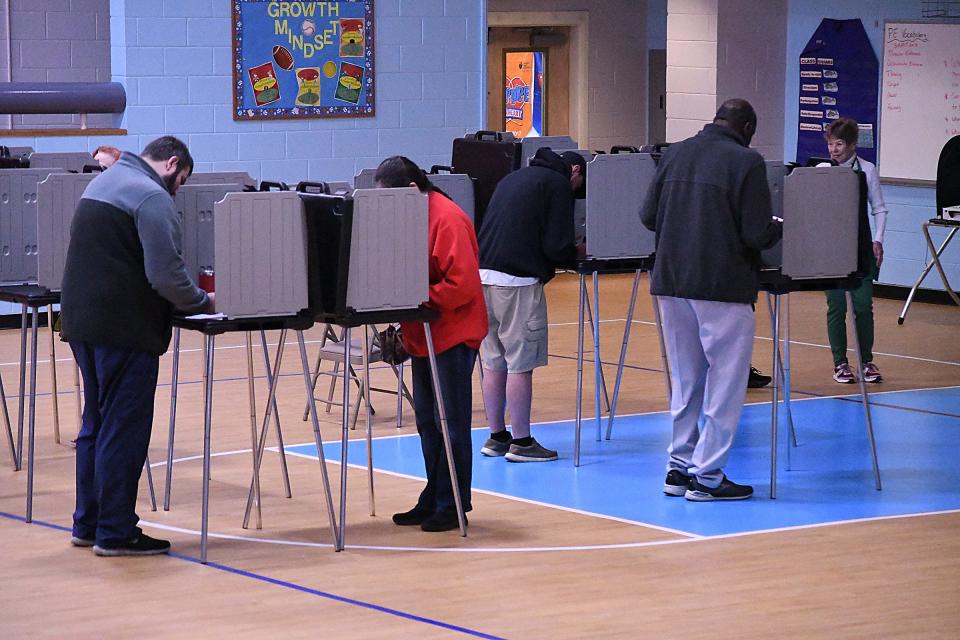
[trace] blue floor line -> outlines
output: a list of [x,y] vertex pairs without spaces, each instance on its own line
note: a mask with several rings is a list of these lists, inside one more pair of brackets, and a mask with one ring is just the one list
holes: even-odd
[[[322,591],[294,583],[277,579],[214,562],[208,562],[205,566],[221,571],[267,583],[284,588],[363,608],[401,618],[441,628],[469,636],[491,640],[506,640],[502,637],[493,635],[382,606]],[[72,531],[69,527],[54,524],[38,520],[33,520],[32,524],[68,533]],[[176,559],[202,565],[201,561],[197,558],[171,552],[169,556]],[[5,512],[0,512],[0,516],[12,520],[25,523],[26,518]]]
[[[559,451],[559,462],[518,465],[474,453],[473,489],[702,536],[733,534],[860,519],[960,509],[960,472],[951,454],[960,447],[960,422],[954,412],[960,405],[960,388],[897,393],[896,403],[871,404],[883,490],[875,491],[869,445],[861,403],[833,397],[808,399],[791,405],[800,445],[790,451],[792,470],[787,471],[786,421],[781,411],[778,453],[777,500],[770,500],[770,403],[746,405],[726,471],[733,480],[756,487],[753,500],[719,503],[693,503],[661,494],[670,434],[670,417],[666,412],[617,417],[612,440],[596,442],[594,418],[584,420],[580,468],[572,464],[574,430],[572,421],[534,425],[533,432],[542,443]],[[417,478],[425,477],[419,437],[391,436],[375,439],[373,458],[378,469]],[[353,439],[348,448],[348,463],[366,466],[365,441]],[[482,427],[472,431],[474,452],[478,452],[488,434]],[[324,444],[327,460],[339,460],[340,442]],[[314,445],[289,446],[287,450],[315,457]]]

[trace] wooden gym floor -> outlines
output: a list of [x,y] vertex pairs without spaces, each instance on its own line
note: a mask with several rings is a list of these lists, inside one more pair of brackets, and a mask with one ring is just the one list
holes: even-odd
[[[171,511],[162,511],[169,402],[170,355],[162,358],[151,456],[160,510],[152,513],[144,479],[138,510],[147,532],[173,541],[172,557],[105,559],[69,545],[73,490],[73,449],[54,443],[46,330],[39,350],[34,525],[24,524],[25,472],[14,473],[5,442],[0,446],[0,637],[240,637],[429,638],[474,637],[539,638],[661,638],[693,634],[721,638],[955,638],[960,636],[960,510],[903,517],[854,520],[822,526],[775,529],[748,535],[692,537],[668,528],[590,514],[492,492],[474,492],[468,538],[393,526],[389,514],[411,507],[423,483],[395,473],[376,472],[376,516],[369,515],[365,469],[350,467],[346,551],[333,553],[317,461],[288,455],[293,499],[284,498],[277,453],[265,456],[262,477],[263,529],[240,527],[250,474],[250,433],[243,335],[230,335],[217,340],[211,496],[209,566],[198,564],[202,436],[201,358],[199,336],[183,334]],[[871,392],[960,386],[960,309],[914,303],[903,327],[895,323],[902,302],[877,299],[875,359],[886,379]],[[535,375],[534,421],[570,420],[574,415],[577,280],[562,275],[548,286],[551,362]],[[832,382],[822,293],[791,295],[792,378],[795,399],[855,392]],[[667,406],[646,277],[641,284],[617,415],[662,412]],[[601,278],[601,344],[610,391],[632,284],[630,275]],[[305,398],[294,343],[289,336],[278,400],[286,445],[313,442],[309,426],[300,420]],[[76,415],[68,348],[57,343],[61,440],[66,444],[76,433]],[[19,333],[0,331],[0,372],[16,430]],[[374,393],[374,437],[396,436],[394,398]],[[753,363],[767,373],[771,371],[770,325],[762,296]],[[339,415],[320,413],[324,443],[339,440]],[[585,366],[585,414],[593,415],[592,366]],[[478,385],[474,384],[474,427],[486,425]],[[960,426],[960,405],[940,411],[954,433]],[[256,353],[259,405],[266,395],[261,356]],[[750,390],[747,403],[770,402],[770,390]],[[381,368],[372,377],[379,386],[392,386],[394,376]],[[403,434],[414,433],[412,411],[405,404]],[[336,502],[339,465],[327,457]],[[316,327],[306,335],[313,354],[321,333]],[[535,426],[535,433],[550,446],[549,430]],[[766,487],[758,486],[754,501],[767,501]],[[774,505],[790,510],[803,495]],[[351,437],[362,438],[363,416]],[[583,438],[592,439],[592,422],[587,422]],[[566,455],[552,465],[573,466]],[[575,473],[567,492],[578,490]]]

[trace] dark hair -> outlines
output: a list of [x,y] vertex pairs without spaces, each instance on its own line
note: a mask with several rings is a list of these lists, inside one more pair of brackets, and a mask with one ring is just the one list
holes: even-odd
[[749,102],[743,99],[737,98],[726,100],[721,106],[715,114],[714,121],[720,120],[728,123],[732,128],[741,133],[743,133],[748,124],[757,125],[757,116],[755,110]]
[[825,127],[824,137],[828,139],[832,138],[839,139],[849,145],[857,143],[859,131],[858,123],[853,118],[844,117],[833,121]]
[[172,157],[176,156],[179,160],[178,167],[178,173],[187,168],[187,177],[193,173],[194,162],[186,145],[180,140],[173,136],[163,136],[152,141],[145,147],[141,153],[142,157],[156,161],[165,161]]
[[574,151],[567,151],[560,154],[560,156],[570,167],[577,166],[580,168],[580,175],[586,180],[587,165],[586,161],[582,155]]
[[396,155],[387,158],[381,162],[376,171],[374,180],[378,184],[388,188],[401,187],[407,187],[413,182],[421,192],[437,191],[421,168],[405,156]]

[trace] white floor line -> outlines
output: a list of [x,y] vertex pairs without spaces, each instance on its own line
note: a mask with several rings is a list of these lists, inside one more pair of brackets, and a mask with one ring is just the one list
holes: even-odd
[[[871,517],[736,533],[676,539],[627,543],[617,543],[586,545],[514,547],[484,547],[450,548],[374,545],[347,545],[348,550],[356,550],[399,552],[466,553],[523,553],[596,551],[655,547],[682,544],[700,543],[728,539],[797,531],[854,524],[960,513],[960,509],[930,512]],[[236,535],[208,532],[208,537],[220,539],[276,545],[323,548],[332,548],[332,544]],[[201,531],[142,520],[139,524],[157,529],[199,536]]]

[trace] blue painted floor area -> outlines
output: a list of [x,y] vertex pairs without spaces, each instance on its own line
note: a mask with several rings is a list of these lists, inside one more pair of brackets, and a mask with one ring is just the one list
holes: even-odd
[[[544,445],[560,450],[558,462],[518,464],[478,454],[487,434],[485,429],[474,429],[474,488],[544,503],[705,536],[726,534],[871,517],[960,509],[960,473],[955,454],[960,448],[960,388],[876,394],[870,396],[880,405],[871,408],[884,490],[875,491],[864,414],[859,398],[820,398],[790,403],[800,444],[791,450],[791,470],[787,471],[786,420],[781,416],[777,500],[770,500],[770,403],[746,406],[726,471],[730,479],[755,486],[754,499],[734,502],[696,503],[663,495],[662,488],[670,430],[669,416],[662,413],[616,418],[611,441],[596,442],[594,420],[584,421],[580,468],[573,467],[573,421],[534,425],[534,434]],[[418,436],[375,439],[373,457],[376,468],[421,478],[425,476]],[[349,448],[349,462],[366,465],[364,441],[353,441]],[[324,444],[327,460],[339,460],[339,442]],[[316,455],[312,445],[289,448],[297,453]]]

